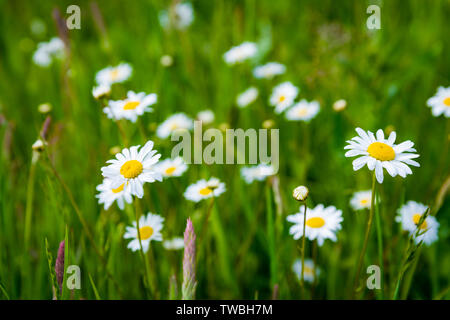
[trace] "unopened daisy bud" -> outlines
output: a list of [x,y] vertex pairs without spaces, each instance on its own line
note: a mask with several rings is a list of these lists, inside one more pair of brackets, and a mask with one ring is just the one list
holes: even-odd
[[45,114],[51,111],[52,109],[52,108],[51,104],[47,103],[43,103],[38,106],[38,111],[43,114]]
[[196,237],[191,219],[188,217],[186,228],[184,234],[184,247],[183,270],[182,297],[183,300],[191,300],[195,298],[195,292],[197,284],[195,275],[196,263],[196,248],[195,243]]
[[111,93],[111,89],[110,85],[106,84],[100,84],[92,89],[92,94],[95,99],[97,99],[97,100],[107,96]]
[[269,129],[274,127],[275,125],[275,121],[271,119],[267,119],[269,120],[265,120],[262,124],[262,127],[266,129]]
[[169,55],[164,55],[160,58],[160,62],[162,66],[167,67],[171,66],[173,63],[173,58]]
[[345,109],[347,105],[347,104],[346,100],[342,99],[335,101],[333,105],[333,110],[337,112],[339,112]]
[[116,146],[112,147],[111,147],[109,151],[111,155],[115,155],[120,152],[121,152],[122,149],[120,148],[122,147]]
[[305,201],[307,198],[309,193],[309,189],[307,187],[303,186],[297,186],[293,191],[293,198],[298,201]]
[[37,139],[39,140],[36,140],[34,144],[32,145],[32,149],[36,151],[42,152],[44,150],[45,146],[45,141],[44,143],[41,139]]
[[64,266],[65,246],[65,241],[63,240],[60,244],[57,255],[57,258],[55,264],[55,271],[57,280],[59,287],[60,292],[62,291],[62,287],[64,274]]

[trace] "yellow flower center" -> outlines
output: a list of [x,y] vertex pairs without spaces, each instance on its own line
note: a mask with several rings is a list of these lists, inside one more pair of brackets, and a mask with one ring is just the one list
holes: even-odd
[[368,153],[374,158],[381,161],[387,161],[394,160],[395,158],[395,153],[394,149],[390,146],[384,143],[380,142],[375,142],[371,144],[370,144],[367,150]]
[[282,102],[287,98],[283,95],[281,95],[279,98],[279,102]]
[[178,128],[178,124],[176,123],[172,123],[170,126],[170,130],[173,131],[177,129]]
[[447,107],[450,107],[450,97],[448,97],[444,99],[443,102]]
[[367,199],[362,199],[360,202],[361,205],[365,205],[369,203],[369,200]]
[[135,178],[140,175],[143,171],[143,167],[142,163],[136,160],[129,160],[123,164],[120,170],[120,173],[127,179],[131,179]]
[[206,188],[202,188],[199,192],[200,194],[204,196],[209,195],[212,191],[213,190],[208,187],[204,187]]
[[306,274],[313,275],[314,273],[314,272],[313,268],[311,268],[307,266],[305,266],[305,268],[304,273]]
[[325,225],[325,220],[323,218],[319,217],[314,217],[307,219],[306,224],[308,227],[315,228],[320,228]]
[[145,240],[149,239],[152,236],[153,232],[153,228],[149,226],[144,226],[139,229],[140,238],[141,240]]
[[[413,221],[415,225],[418,225],[419,222],[421,217],[421,214],[414,214],[413,217]],[[423,230],[427,228],[427,224],[426,221],[423,221],[420,227],[421,230]]]
[[165,170],[165,174],[169,175],[173,174],[173,173],[176,169],[176,168],[172,166],[173,167],[170,167]]
[[118,78],[119,74],[119,73],[118,69],[115,69],[110,72],[110,76],[112,80],[116,80]]
[[303,108],[299,109],[297,113],[299,117],[300,115],[301,117],[307,115],[307,110],[306,108]]
[[124,184],[120,185],[118,188],[112,189],[113,194],[114,193],[118,193],[122,191],[123,191],[124,187]]
[[140,102],[136,101],[130,101],[126,103],[123,108],[125,110],[134,110],[138,105],[139,107]]

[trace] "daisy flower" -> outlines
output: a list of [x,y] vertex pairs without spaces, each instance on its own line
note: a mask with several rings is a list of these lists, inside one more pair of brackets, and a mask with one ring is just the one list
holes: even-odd
[[[317,239],[318,245],[322,246],[325,239],[329,239],[333,241],[337,241],[336,232],[341,229],[341,223],[343,220],[342,215],[342,211],[337,209],[333,206],[325,207],[321,203],[312,209],[307,208],[305,234],[310,241]],[[304,209],[305,207],[302,205],[299,212],[295,214],[287,216],[287,221],[294,223],[294,225],[290,228],[289,232],[294,238],[296,240],[300,239],[303,235]]]
[[[397,210],[398,214],[395,219],[397,222],[401,223],[402,229],[409,232],[411,235],[416,233],[418,224],[423,213],[425,213],[428,208],[426,205],[413,201],[409,201]],[[419,236],[415,237],[415,241],[417,244],[422,241],[427,245],[430,245],[434,242],[438,240],[438,232],[439,224],[434,216],[428,215],[423,222],[420,227]]]
[[253,73],[254,77],[259,79],[263,78],[267,79],[271,79],[277,75],[280,75],[286,72],[286,67],[282,64],[275,62],[269,62],[267,64],[255,67],[253,71]]
[[43,67],[48,67],[52,62],[54,58],[61,58],[64,53],[64,44],[62,40],[58,37],[54,37],[48,42],[43,42],[39,43],[37,48],[33,55],[33,60],[36,65]]
[[236,101],[237,105],[241,108],[247,107],[250,104],[254,102],[257,98],[259,94],[259,90],[255,87],[251,87],[246,90],[238,95]]
[[272,166],[271,165],[263,164],[259,164],[259,165],[251,167],[243,167],[241,170],[241,175],[244,179],[247,184],[249,184],[256,180],[261,181],[265,180],[268,176],[274,175],[274,170]]
[[101,193],[95,196],[99,199],[99,204],[104,204],[104,209],[107,211],[114,201],[118,201],[117,202],[118,207],[122,210],[124,209],[124,200],[128,203],[132,203],[132,196],[129,190],[129,188],[125,188],[125,183],[121,184],[119,187],[115,188],[112,187],[112,180],[105,178],[102,183],[95,188]]
[[194,202],[198,202],[205,199],[213,197],[217,197],[226,191],[225,184],[216,178],[212,177],[207,182],[204,178],[191,185],[187,188],[184,194],[184,197],[189,200]]
[[368,190],[364,191],[354,192],[353,196],[350,201],[350,204],[354,211],[355,210],[370,209],[371,205],[372,190]]
[[223,57],[225,61],[228,65],[232,65],[238,63],[240,63],[246,60],[250,59],[256,55],[258,50],[256,44],[252,42],[243,42],[243,43],[237,46],[233,47],[228,51],[225,53]]
[[432,97],[427,100],[427,105],[432,108],[432,112],[433,116],[437,117],[443,114],[446,118],[450,118],[450,87],[445,88],[445,87],[440,86],[438,89],[437,93]]
[[302,100],[291,107],[287,110],[286,114],[286,118],[289,120],[295,120],[308,121],[315,117],[319,111],[320,110],[320,106],[318,102],[316,101],[308,102],[307,100],[303,99]]
[[[315,267],[312,259],[305,259],[304,264],[305,269],[304,272],[304,280],[307,282],[313,283],[314,281],[315,276],[319,276],[320,274],[320,270],[317,266],[315,271],[314,269]],[[301,280],[302,268],[302,262],[300,258],[299,258],[294,261],[294,262],[292,266],[292,270],[295,274],[298,280]]]
[[103,109],[108,118],[113,119],[125,119],[129,120],[134,123],[137,121],[138,116],[142,115],[146,112],[151,112],[154,110],[150,106],[157,102],[157,95],[154,93],[146,95],[144,92],[136,93],[132,91],[128,91],[126,99],[122,100],[114,101],[110,100],[108,106]]
[[175,130],[182,129],[189,130],[193,128],[193,120],[183,113],[176,113],[171,116],[158,126],[156,133],[158,137],[163,139],[169,137]]
[[187,2],[182,2],[184,3],[179,3],[175,4],[172,8],[174,12],[169,12],[168,10],[164,10],[160,12],[159,17],[160,23],[163,28],[167,29],[173,26],[175,28],[181,30],[185,29],[191,25],[194,19],[194,11],[191,3]]
[[180,237],[176,237],[174,238],[169,240],[165,240],[163,243],[163,247],[167,250],[179,250],[184,248],[184,238]]
[[114,67],[110,66],[97,72],[96,76],[96,80],[97,84],[103,84],[110,85],[114,83],[120,83],[125,81],[129,79],[132,73],[132,68],[130,64],[126,63],[122,63]]
[[178,158],[172,159],[169,158],[159,162],[154,166],[154,170],[159,173],[165,178],[174,177],[178,177],[182,175],[187,169],[188,167],[187,165],[181,157],[176,157]]
[[419,155],[412,152],[417,152],[413,147],[414,143],[408,140],[399,144],[395,144],[396,134],[393,130],[386,140],[384,136],[383,130],[379,129],[376,133],[376,137],[370,130],[366,132],[360,128],[356,128],[358,136],[347,141],[348,145],[343,148],[350,150],[345,153],[345,157],[361,156],[353,161],[353,167],[354,171],[361,169],[365,164],[371,171],[375,170],[376,179],[379,183],[383,183],[383,167],[394,178],[397,174],[404,178],[412,172],[408,165],[420,167],[420,164],[412,159],[419,157]]
[[292,105],[300,90],[290,82],[284,82],[274,87],[269,101],[270,105],[275,106],[275,113],[279,114]]
[[142,246],[144,253],[148,251],[151,240],[162,241],[162,236],[161,232],[163,225],[164,218],[156,214],[148,213],[147,216],[141,216],[139,220],[139,233],[138,233],[137,225],[135,220],[132,227],[126,227],[126,231],[124,235],[124,239],[134,239],[126,246],[133,251],[137,251],[140,250],[139,238],[138,235],[139,234]]
[[111,88],[109,84],[101,84],[97,86],[95,86],[92,90],[92,94],[95,99],[99,99],[106,96],[110,94],[111,90]]
[[101,168],[102,174],[104,177],[112,180],[111,187],[115,189],[118,188],[125,183],[125,187],[129,188],[132,195],[142,198],[144,193],[143,186],[144,182],[154,182],[155,180],[162,181],[161,174],[155,171],[153,167],[158,161],[161,155],[157,154],[157,150],[152,150],[153,146],[153,141],[148,141],[138,152],[139,146],[133,146],[129,148],[125,148],[120,152],[115,155],[116,159],[108,160],[109,165]]
[[200,121],[202,121],[202,124],[206,125],[210,124],[214,121],[215,117],[214,112],[211,110],[205,110],[198,112],[196,118]]

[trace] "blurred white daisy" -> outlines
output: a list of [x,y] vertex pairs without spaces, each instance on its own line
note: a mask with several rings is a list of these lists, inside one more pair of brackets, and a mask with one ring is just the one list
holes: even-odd
[[[147,216],[141,216],[139,220],[139,233],[142,246],[144,253],[148,251],[151,240],[158,241],[162,241],[162,236],[161,231],[163,227],[164,218],[156,214],[148,213]],[[137,251],[140,250],[140,246],[139,242],[138,231],[136,221],[133,221],[132,227],[126,227],[126,231],[124,235],[124,239],[134,239],[126,246],[133,251]]]
[[132,68],[130,64],[126,63],[122,63],[114,67],[110,66],[97,72],[96,76],[96,80],[97,84],[103,84],[110,85],[114,83],[120,83],[125,81],[129,79],[132,73]]
[[193,120],[183,113],[176,113],[169,117],[163,122],[158,126],[156,133],[158,137],[163,139],[168,137],[176,130],[182,129],[189,130],[193,128]]
[[275,106],[275,111],[277,114],[281,113],[292,105],[300,90],[290,82],[284,82],[273,88],[272,94],[269,101],[270,105]]
[[125,187],[125,183],[121,184],[119,187],[115,188],[112,187],[112,180],[105,178],[102,183],[95,188],[101,193],[95,196],[99,199],[99,204],[104,204],[104,209],[107,211],[114,201],[118,201],[117,202],[118,207],[122,210],[124,209],[124,200],[128,203],[132,203],[132,196],[129,189]]
[[146,112],[151,112],[154,110],[150,106],[157,102],[157,95],[154,93],[148,95],[144,92],[136,93],[132,91],[128,91],[126,99],[114,101],[110,100],[108,106],[103,109],[108,118],[117,120],[121,119],[125,119],[129,120],[134,123],[137,121],[138,116],[142,115]]
[[182,3],[177,3],[168,10],[162,10],[159,15],[159,20],[162,27],[166,29],[173,27],[180,30],[184,30],[191,25],[194,19],[194,11],[191,3],[187,2],[180,2]]
[[92,94],[95,99],[99,99],[101,98],[109,95],[111,91],[111,88],[109,84],[101,84],[97,86],[95,86],[92,90]]
[[226,191],[225,184],[216,178],[212,177],[207,182],[204,178],[191,185],[187,188],[184,194],[185,198],[191,201],[198,202],[204,199],[213,197],[217,197],[221,194]]
[[178,157],[174,159],[169,158],[161,161],[157,163],[154,167],[154,170],[158,172],[165,178],[174,177],[178,177],[180,176],[186,171],[188,167],[187,165],[181,157]]
[[167,250],[179,250],[184,248],[184,238],[180,237],[176,237],[174,238],[169,240],[165,240],[163,243],[163,247]]
[[125,148],[120,152],[115,155],[116,159],[108,160],[109,165],[101,168],[102,174],[104,177],[112,180],[111,188],[118,188],[125,183],[125,187],[128,187],[132,195],[142,198],[144,193],[143,186],[144,182],[153,182],[156,180],[162,181],[162,177],[161,174],[155,171],[154,166],[158,161],[161,155],[157,154],[157,150],[152,150],[153,146],[153,141],[148,141],[138,152],[139,146],[133,146],[129,148]]
[[355,210],[370,209],[371,205],[371,198],[372,194],[371,190],[365,190],[367,191],[362,191],[356,192],[354,193],[352,199],[351,197],[350,203],[351,207]]
[[343,99],[341,99],[336,101],[335,101],[332,106],[334,111],[339,112],[343,110],[347,107],[347,101]]
[[44,67],[48,67],[52,62],[54,58],[59,59],[63,57],[64,53],[64,44],[62,40],[58,37],[54,37],[48,42],[43,42],[39,43],[37,48],[33,55],[33,60],[35,64]]
[[[313,283],[314,281],[315,276],[319,276],[321,271],[317,266],[315,271],[314,269],[315,267],[312,259],[305,259],[304,264],[305,269],[304,272],[304,280],[307,282]],[[302,262],[300,258],[299,258],[294,261],[294,262],[292,266],[292,269],[296,276],[298,280],[301,280],[302,270]]]
[[258,50],[256,44],[252,42],[243,42],[243,43],[237,46],[233,47],[224,54],[224,59],[227,64],[232,65],[238,63],[240,63],[244,61],[252,58],[256,55]]
[[414,143],[408,140],[397,145],[395,144],[396,134],[393,130],[386,140],[384,136],[383,130],[379,129],[376,133],[376,137],[371,131],[366,132],[360,128],[356,128],[358,136],[347,141],[348,145],[343,148],[350,150],[345,153],[345,157],[361,156],[353,161],[353,167],[354,171],[361,169],[365,164],[371,171],[375,169],[376,178],[379,183],[383,183],[383,167],[394,178],[397,174],[404,178],[412,172],[408,165],[420,167],[420,164],[412,159],[419,157],[419,155],[412,152],[417,152],[413,147]]
[[286,111],[286,117],[288,120],[301,121],[308,121],[315,117],[319,111],[320,110],[320,106],[318,102],[317,101],[313,101],[309,102],[307,100],[303,99],[302,100],[295,104]]
[[198,111],[196,118],[198,119],[196,120],[202,121],[202,124],[205,125],[211,124],[214,121],[215,117],[214,112],[211,110],[204,110],[199,112]]
[[[325,239],[329,239],[333,241],[337,241],[336,232],[341,229],[341,223],[343,220],[342,215],[342,211],[337,209],[333,206],[325,207],[321,203],[312,209],[308,208],[306,214],[306,220],[305,235],[310,241],[317,239],[318,245],[322,246]],[[287,216],[287,221],[294,223],[294,225],[290,228],[289,232],[293,237],[296,240],[300,239],[303,235],[304,210],[304,206],[302,205],[299,212],[295,214]]]
[[427,105],[432,108],[432,112],[433,116],[437,117],[443,114],[446,118],[450,118],[450,87],[445,88],[445,87],[440,86],[438,89],[436,94],[432,97],[427,100]]
[[241,175],[244,179],[247,184],[249,184],[256,180],[261,181],[265,180],[268,176],[274,175],[274,170],[272,166],[271,165],[263,164],[258,164],[260,165],[249,167],[243,167],[241,170]]
[[262,78],[271,79],[277,75],[281,75],[281,74],[285,73],[286,69],[285,65],[281,64],[277,62],[269,62],[264,65],[258,66],[254,68],[253,73],[254,77],[257,78]]
[[237,105],[241,108],[243,108],[247,106],[256,100],[259,94],[259,90],[255,87],[251,87],[246,90],[238,95],[236,101]]
[[[395,219],[397,222],[401,223],[402,229],[409,232],[410,235],[416,233],[417,229],[421,216],[425,213],[428,208],[426,205],[413,201],[409,201],[397,210],[398,214]],[[420,226],[419,236],[414,238],[415,242],[418,243],[423,240],[426,245],[430,245],[434,242],[438,240],[438,232],[439,224],[434,216],[428,215]]]

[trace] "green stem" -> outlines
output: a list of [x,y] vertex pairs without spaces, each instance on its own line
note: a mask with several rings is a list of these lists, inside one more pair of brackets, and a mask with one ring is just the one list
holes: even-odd
[[377,244],[378,250],[378,254],[379,264],[381,275],[381,284],[380,282],[381,288],[379,292],[380,294],[380,299],[384,300],[383,295],[384,297],[383,290],[384,292],[383,284],[384,286],[383,275],[384,275],[383,270],[384,270],[383,265],[383,238],[381,224],[381,215],[379,205],[378,195],[376,196],[375,197],[376,201],[375,205],[376,219]]
[[271,288],[278,282],[277,275],[277,262],[275,248],[275,225],[274,223],[273,212],[271,194],[271,189],[268,183],[266,189],[266,201],[267,213],[266,217],[267,227],[268,243],[270,262],[270,278]]
[[301,276],[301,286],[303,294],[303,299],[304,297],[304,264],[305,256],[305,252],[306,234],[305,236],[306,230],[306,217],[307,211],[306,200],[304,203],[304,216],[303,227],[302,246],[301,252],[302,256],[302,259],[301,257],[302,262],[301,267],[302,265]]
[[36,162],[32,161],[31,163],[30,170],[28,178],[27,189],[26,207],[25,216],[24,236],[25,248],[29,248],[30,234],[32,215],[33,202],[34,194],[34,180],[36,168]]

